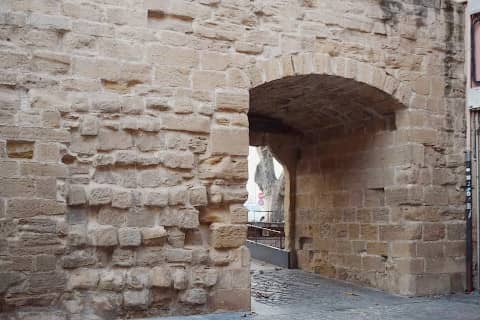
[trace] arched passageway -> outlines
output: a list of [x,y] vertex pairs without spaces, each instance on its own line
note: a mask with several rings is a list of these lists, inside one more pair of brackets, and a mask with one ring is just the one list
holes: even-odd
[[415,150],[407,150],[401,134],[396,133],[395,112],[405,107],[392,96],[374,87],[354,80],[336,76],[311,74],[298,76],[290,76],[263,84],[250,90],[250,144],[256,146],[269,146],[273,153],[286,167],[286,190],[285,195],[287,248],[291,250],[292,266],[327,276],[361,283],[389,290],[395,289],[398,276],[392,264],[391,246],[396,239],[385,232],[393,220],[392,212],[397,207],[385,193],[396,184],[395,170],[402,165],[402,157],[407,157]]

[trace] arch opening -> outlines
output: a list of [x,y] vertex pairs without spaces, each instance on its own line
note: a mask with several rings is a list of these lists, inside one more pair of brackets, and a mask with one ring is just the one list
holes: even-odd
[[349,130],[361,127],[368,123],[383,123],[387,125],[394,125],[394,119],[395,111],[400,109],[404,106],[390,95],[367,84],[337,76],[311,74],[309,75],[289,76],[260,85],[250,90],[250,107],[249,111],[250,131],[281,133],[294,133],[309,136],[315,136],[330,131],[336,133],[340,130]]
[[395,287],[397,274],[389,269],[389,248],[391,241],[382,238],[380,229],[391,222],[393,206],[386,202],[385,191],[395,184],[395,162],[392,156],[398,150],[395,120],[395,113],[405,107],[392,96],[367,84],[336,76],[312,74],[286,77],[263,84],[250,90],[249,124],[250,128],[250,146],[267,146],[284,165],[286,169],[285,204],[285,234],[287,241],[286,248],[290,250],[290,266],[331,277],[389,290]]

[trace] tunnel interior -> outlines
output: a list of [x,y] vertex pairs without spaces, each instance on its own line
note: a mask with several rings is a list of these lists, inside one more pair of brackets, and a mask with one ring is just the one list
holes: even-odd
[[318,273],[324,276],[346,280],[387,289],[390,275],[388,270],[389,242],[381,238],[380,229],[391,221],[392,206],[385,201],[385,188],[395,185],[395,161],[392,156],[398,153],[400,135],[396,132],[395,114],[405,107],[390,95],[366,84],[342,77],[315,74],[288,77],[263,84],[250,90],[249,124],[250,128],[250,146],[268,146],[285,167],[285,229],[287,241],[287,248],[291,251],[295,266],[307,271]]

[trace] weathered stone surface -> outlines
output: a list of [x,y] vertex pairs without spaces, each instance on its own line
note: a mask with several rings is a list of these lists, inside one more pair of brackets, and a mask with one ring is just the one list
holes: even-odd
[[162,162],[166,167],[173,168],[188,169],[192,169],[194,165],[194,157],[192,153],[178,152],[164,152],[166,153],[162,153],[161,158],[162,158]]
[[167,236],[167,232],[164,227],[160,226],[156,227],[148,228],[144,228],[140,231],[142,232],[143,243],[148,246],[156,246],[163,245]]
[[68,269],[88,266],[93,266],[98,260],[94,252],[90,250],[78,250],[66,255],[62,259],[62,267]]
[[206,188],[203,186],[197,186],[189,189],[189,200],[191,205],[194,206],[204,206],[208,204],[208,200]]
[[140,309],[147,309],[150,303],[151,296],[149,290],[145,290],[137,291],[127,290],[129,291],[124,291],[123,298],[125,306],[125,307],[129,308]]
[[57,215],[64,214],[66,210],[65,203],[55,201],[55,200],[36,199],[16,198],[12,198],[7,200],[6,207],[6,217],[19,218],[31,217],[41,215]]
[[84,136],[95,136],[98,134],[99,130],[99,121],[96,116],[91,116],[87,115],[82,118],[82,121],[80,127],[80,134]]
[[125,283],[125,275],[123,271],[121,270],[113,270],[109,271],[105,271],[100,274],[100,278],[99,282],[98,287],[103,290],[116,291],[120,291],[122,290]]
[[179,248],[183,248],[185,244],[185,237],[186,237],[185,233],[178,228],[174,227],[175,228],[169,228],[168,231],[168,242],[172,247]]
[[177,131],[195,132],[202,133],[208,133],[210,130],[210,123],[209,118],[197,116],[198,117],[186,116],[163,116],[162,119],[163,127],[168,130]]
[[188,286],[188,281],[187,274],[185,270],[181,268],[177,268],[173,270],[172,279],[173,277],[173,285],[174,289],[179,290],[185,290]]
[[127,133],[123,131],[118,131],[106,129],[100,129],[98,137],[98,150],[106,151],[118,149],[127,149],[133,146],[133,140],[132,136]]
[[226,111],[245,112],[248,110],[249,104],[249,96],[247,92],[232,92],[220,91],[216,90],[216,109],[219,110]]
[[142,236],[140,230],[135,228],[121,228],[119,229],[118,230],[118,235],[119,243],[121,247],[135,247],[140,245],[142,241]]
[[165,263],[165,258],[164,249],[160,247],[142,247],[141,249],[137,250],[136,257],[136,261],[138,266],[144,266],[153,267],[158,266],[164,263]]
[[144,194],[144,204],[147,206],[164,207],[168,205],[168,191],[166,190],[160,190],[156,189],[155,191],[146,191]]
[[34,155],[34,142],[30,141],[16,140],[7,140],[7,154],[9,158],[17,158],[32,159]]
[[211,233],[211,245],[215,248],[234,248],[242,246],[246,242],[246,237],[247,227],[244,225],[231,225],[219,223],[214,223],[210,225]]
[[35,268],[33,268],[37,271],[52,271],[56,269],[57,259],[54,255],[37,255],[35,261]]
[[134,265],[135,263],[134,251],[130,249],[127,249],[117,248],[113,251],[112,258],[112,263],[114,266],[125,267],[130,267]]
[[127,191],[113,190],[112,197],[112,207],[116,208],[120,208],[124,209],[129,208],[133,205],[133,197],[131,192]]
[[181,227],[187,229],[196,229],[199,225],[199,216],[198,211],[192,208],[181,208],[177,209],[172,209],[166,210],[161,213],[159,217],[159,224],[165,227],[176,227],[174,226]]
[[422,233],[422,229],[421,225],[413,225],[397,226],[393,225],[389,226],[380,226],[380,240],[411,240],[420,239]]
[[230,206],[231,222],[235,224],[238,223],[238,224],[247,223],[248,217],[248,211],[243,205],[233,204],[231,205]]
[[67,201],[69,205],[82,205],[87,203],[87,199],[84,186],[79,185],[71,185],[69,188],[69,192],[68,194]]
[[101,205],[110,203],[112,199],[112,192],[111,188],[107,187],[95,187],[89,190],[88,200],[90,205]]
[[10,287],[19,283],[25,279],[25,278],[21,273],[17,272],[3,272],[1,273],[0,274],[0,293],[5,293],[9,287]]
[[200,269],[200,268],[191,272],[191,280],[190,282],[195,285],[197,285],[209,287],[214,286],[217,282],[218,276],[218,272],[214,269],[204,268]]
[[68,286],[71,289],[95,289],[99,281],[99,275],[97,270],[87,269],[82,268],[74,271],[69,275]]
[[151,283],[150,274],[148,269],[144,268],[134,268],[127,272],[126,284],[128,288],[140,290],[141,289],[150,287]]
[[90,240],[93,246],[106,247],[116,246],[118,244],[117,229],[113,227],[105,226],[98,226],[97,228],[89,230],[88,232]]
[[177,249],[171,248],[173,249],[166,249],[165,251],[165,255],[168,262],[187,262],[187,263],[192,261],[192,252],[191,250],[181,249]]
[[198,305],[205,304],[207,300],[207,293],[204,289],[198,288],[188,289],[185,293],[182,294],[181,299],[182,302],[190,304],[196,304]]
[[97,222],[102,225],[112,225],[117,227],[124,226],[126,222],[127,218],[127,211],[114,208],[107,207],[103,207],[99,210],[97,218]]
[[165,267],[159,267],[152,268],[151,272],[152,286],[154,287],[167,288],[171,287],[172,283],[172,277],[169,268]]
[[212,155],[213,154],[248,155],[248,149],[247,147],[249,143],[248,130],[239,128],[227,128],[220,127],[212,129],[210,139]]
[[173,206],[176,205],[184,205],[187,203],[188,199],[188,195],[187,191],[185,187],[172,187],[174,188],[169,188],[168,195],[168,204]]
[[[14,312],[12,318],[64,319],[137,317],[249,308],[248,250],[244,248],[248,173],[247,146],[268,146],[284,167],[285,190],[270,191],[261,186],[267,204],[274,193],[285,193],[285,246],[296,246],[300,269],[404,294],[433,294],[462,290],[465,236],[464,205],[465,96],[463,47],[463,7],[454,3],[409,1],[398,6],[368,0],[350,1],[347,7],[316,1],[132,1],[11,1],[1,6],[0,113],[0,223],[1,291],[6,310]],[[40,306],[50,309],[35,316],[31,309]]]

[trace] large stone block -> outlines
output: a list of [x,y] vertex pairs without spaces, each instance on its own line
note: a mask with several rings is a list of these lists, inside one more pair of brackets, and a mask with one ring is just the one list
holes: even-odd
[[[214,286],[217,282],[218,278],[218,274],[217,270],[208,268],[197,268],[199,269],[192,270],[191,275],[190,283],[194,285],[204,286],[206,287],[210,287]],[[247,270],[248,272],[249,274],[249,270]]]
[[192,84],[194,89],[199,90],[212,90],[216,88],[223,87],[226,85],[226,72],[208,71],[194,71],[192,77]]
[[196,229],[199,225],[199,214],[197,210],[193,208],[183,208],[175,209],[171,209],[165,210],[160,214],[159,221],[159,225],[166,227],[179,227],[187,229]]
[[215,155],[217,154],[232,155],[241,155],[245,156],[248,155],[249,137],[248,129],[242,128],[234,128],[214,127],[210,135],[211,152]]
[[87,199],[84,186],[79,185],[71,185],[69,188],[67,199],[68,204],[72,206],[77,205],[82,205],[87,203]]
[[229,208],[231,219],[231,223],[238,224],[246,224],[248,219],[248,211],[243,205],[237,204],[231,204]]
[[135,228],[121,228],[119,229],[118,230],[118,235],[119,243],[121,247],[135,247],[140,245],[142,241],[142,238],[140,230]]
[[210,227],[211,232],[210,239],[211,245],[215,248],[219,249],[224,248],[236,248],[241,246],[246,242],[247,225],[232,225],[220,223],[213,223]]
[[200,288],[193,288],[186,291],[181,295],[180,300],[185,303],[196,305],[206,304],[207,300],[207,293],[204,289]]
[[210,119],[207,117],[197,115],[193,116],[189,115],[181,115],[183,116],[175,115],[163,115],[162,118],[162,124],[165,129],[175,131],[197,132],[200,133],[208,133],[210,130]]
[[250,310],[251,301],[250,290],[248,289],[220,289],[215,292],[212,299],[212,304],[216,309],[236,311],[245,311]]
[[14,197],[19,195],[23,195],[25,197],[33,197],[35,193],[35,180],[30,178],[18,178],[14,179],[3,179],[0,188],[0,197]]
[[155,78],[154,83],[160,85],[175,87],[190,87],[190,75],[191,71],[189,68],[185,68],[173,66],[160,66],[155,68]]
[[123,300],[126,308],[140,309],[143,310],[147,309],[151,302],[151,298],[150,291],[148,290],[143,290],[139,291],[127,290],[129,291],[124,291],[123,296]]
[[80,127],[80,134],[84,136],[95,136],[98,134],[99,130],[99,121],[97,117],[93,116],[87,115],[82,118],[82,121]]
[[225,91],[217,90],[216,93],[216,109],[220,111],[246,112],[248,111],[249,105],[249,97],[248,92]]
[[99,210],[97,218],[97,222],[102,225],[112,225],[117,227],[124,226],[126,221],[127,215],[127,211],[109,207],[103,207]]
[[117,230],[115,227],[107,226],[99,226],[94,229],[89,230],[88,232],[90,240],[93,246],[106,247],[116,246],[118,243]]
[[108,204],[111,202],[112,196],[112,189],[108,187],[94,187],[89,190],[88,199],[88,201],[90,205],[99,205]]
[[168,190],[164,189],[155,189],[155,191],[145,191],[143,195],[144,200],[143,201],[144,205],[149,206],[160,207],[164,207],[168,205],[168,201],[169,195]]
[[186,204],[188,200],[188,196],[187,189],[184,187],[172,187],[174,188],[169,188],[168,193],[169,191],[169,205],[184,205]]
[[433,224],[424,224],[423,227],[423,240],[426,241],[435,241],[440,240],[445,238],[446,230],[445,225],[443,224],[435,224],[431,223]]
[[163,135],[156,134],[143,132],[141,132],[136,135],[135,136],[135,144],[138,149],[143,152],[160,150],[164,148],[165,144],[165,140]]
[[380,226],[380,240],[414,240],[421,239],[422,235],[422,228],[421,224],[409,224],[407,225],[384,225]]
[[174,289],[179,290],[185,290],[188,286],[188,281],[187,272],[182,268],[177,268],[172,271],[173,285]]
[[169,268],[164,266],[159,266],[152,269],[151,271],[152,287],[168,288],[172,286],[172,278],[171,273]]
[[98,287],[103,290],[116,291],[121,291],[123,288],[125,284],[125,274],[123,270],[106,270],[101,273],[99,282]]
[[199,206],[205,206],[208,204],[208,200],[206,188],[205,186],[197,186],[189,189],[189,201],[191,205],[196,207]]
[[140,247],[136,253],[136,262],[138,266],[144,266],[153,267],[158,266],[165,263],[165,253],[163,247]]
[[59,32],[63,32],[68,31],[72,29],[72,25],[71,20],[67,17],[56,15],[32,14],[29,18],[27,23],[32,26],[37,28],[44,29],[49,29],[58,30]]
[[194,157],[192,153],[180,152],[176,151],[178,152],[166,152],[161,154],[162,163],[167,167],[171,168],[188,169],[192,169],[194,165]]
[[172,247],[177,248],[183,248],[185,244],[185,240],[186,236],[185,232],[182,231],[178,228],[174,227],[168,229],[168,236],[167,238],[168,242]]
[[91,269],[86,269],[82,268],[74,271],[69,275],[68,280],[68,287],[71,291],[71,289],[95,289],[99,281],[99,274],[97,270]]
[[34,151],[35,143],[31,141],[15,140],[7,140],[6,147],[7,154],[8,158],[31,159],[32,159],[34,155]]
[[149,48],[149,53],[151,61],[156,64],[163,65],[185,67],[195,67],[198,63],[198,54],[196,50],[188,49],[190,48],[171,47],[160,45],[154,45]]
[[134,251],[130,249],[120,248],[115,248],[113,252],[111,260],[113,266],[124,267],[132,267],[135,263]]
[[54,271],[56,268],[57,258],[53,255],[37,255],[35,259],[35,265],[34,270],[38,272],[39,271]]
[[133,203],[133,197],[132,192],[123,190],[113,190],[112,195],[112,207],[124,209],[132,207]]
[[390,187],[385,189],[386,205],[418,205],[422,203],[423,199],[423,190],[421,186],[416,186],[410,185],[412,186],[400,186]]
[[45,163],[25,162],[20,165],[20,174],[27,176],[48,176],[52,177],[63,178],[67,177],[69,173],[68,169],[65,165],[61,164]]
[[133,140],[132,136],[128,133],[124,131],[118,131],[107,129],[100,129],[98,137],[98,150],[104,151],[108,151],[118,149],[127,149],[133,146]]
[[173,248],[169,249],[165,249],[165,255],[168,262],[173,262],[171,263],[179,262],[183,262],[187,263],[192,261],[192,250],[189,250],[177,248]]
[[6,216],[13,218],[20,218],[31,217],[39,215],[58,215],[66,213],[66,207],[65,203],[54,201],[56,200],[40,199],[12,198],[7,200],[6,207]]
[[0,275],[0,293],[5,293],[9,287],[10,287],[19,283],[25,280],[25,277],[19,272],[1,272]]
[[67,269],[71,269],[80,267],[93,266],[98,260],[96,254],[91,250],[77,250],[65,255],[62,259],[62,264],[63,268]]
[[142,233],[143,243],[147,246],[158,246],[163,245],[167,236],[167,232],[163,226],[160,226],[156,227],[148,228],[144,228],[142,229]]

